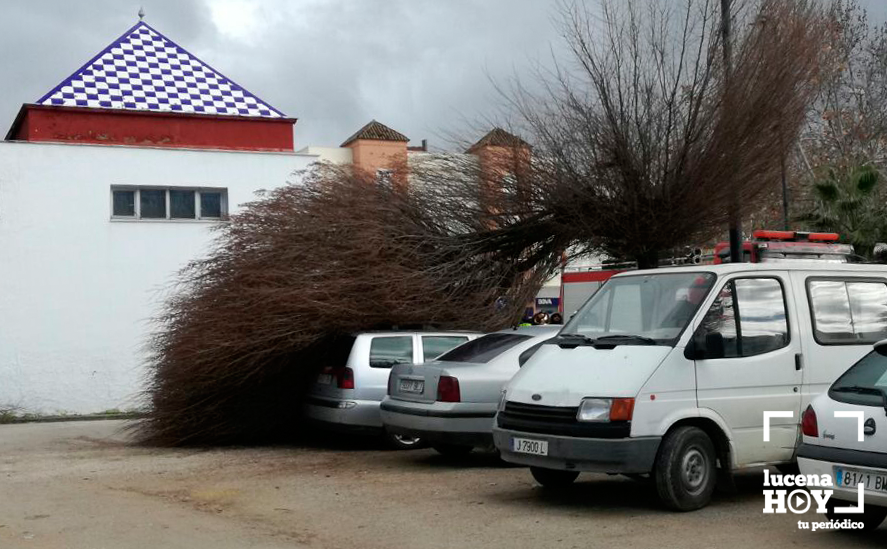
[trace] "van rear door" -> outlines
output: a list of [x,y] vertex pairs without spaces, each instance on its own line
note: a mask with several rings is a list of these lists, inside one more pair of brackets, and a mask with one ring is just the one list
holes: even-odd
[[[704,357],[695,361],[698,407],[711,409],[724,419],[732,431],[737,463],[741,466],[759,463],[788,461],[792,458],[798,435],[802,373],[800,369],[801,337],[794,313],[795,309],[791,281],[787,272],[776,272],[750,276],[740,273],[721,282],[715,299],[694,334],[694,340],[705,349]],[[792,418],[771,418],[768,443],[764,441],[763,415],[765,411],[792,412]]]

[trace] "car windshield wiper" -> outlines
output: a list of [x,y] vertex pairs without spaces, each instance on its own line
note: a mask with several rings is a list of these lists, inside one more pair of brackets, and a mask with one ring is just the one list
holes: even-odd
[[562,348],[574,348],[583,345],[595,345],[595,339],[578,333],[559,333],[556,337],[557,344]]
[[563,348],[573,348],[586,345],[601,348],[611,349],[618,345],[639,343],[645,345],[659,345],[657,341],[651,338],[639,335],[625,334],[615,334],[605,335],[595,338],[575,333],[562,333],[557,336],[558,345]]
[[658,342],[654,339],[644,336],[629,334],[612,334],[610,335],[604,335],[597,338],[596,341],[600,342],[604,341],[608,342],[633,341],[638,341],[648,345],[658,345]]
[[880,396],[884,396],[884,390],[878,388],[855,385],[853,386],[844,386],[831,389],[835,392],[844,392],[862,394],[871,394]]
[[592,340],[593,338],[581,334],[575,333],[558,333],[557,338],[569,339]]

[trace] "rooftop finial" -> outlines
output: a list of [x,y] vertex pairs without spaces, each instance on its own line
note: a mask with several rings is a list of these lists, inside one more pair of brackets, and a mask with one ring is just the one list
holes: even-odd
[[143,7],[140,7],[138,14],[139,20],[142,21],[145,15],[145,13]]

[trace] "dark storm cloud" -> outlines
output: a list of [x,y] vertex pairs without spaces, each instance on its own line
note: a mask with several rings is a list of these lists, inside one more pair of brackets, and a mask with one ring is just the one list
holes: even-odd
[[[296,129],[296,145],[336,145],[373,117],[418,141],[426,137],[439,146],[447,146],[440,136],[449,131],[467,131],[465,121],[494,116],[499,101],[489,79],[503,81],[514,74],[527,75],[534,60],[547,61],[562,46],[553,22],[555,0],[142,0],[0,0],[0,123],[4,134],[22,103],[35,101],[136,22],[136,13],[143,4],[149,24],[282,111],[299,119]],[[885,20],[887,0],[864,0],[876,23]]]

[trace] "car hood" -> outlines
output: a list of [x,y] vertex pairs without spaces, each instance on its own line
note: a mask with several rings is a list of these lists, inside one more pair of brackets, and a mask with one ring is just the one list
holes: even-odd
[[610,349],[597,349],[591,346],[581,346],[574,348],[561,348],[556,344],[544,344],[530,359],[506,387],[508,401],[530,404],[571,407],[578,406],[584,397],[635,397],[648,379],[674,348],[669,346],[653,345],[620,345]]

